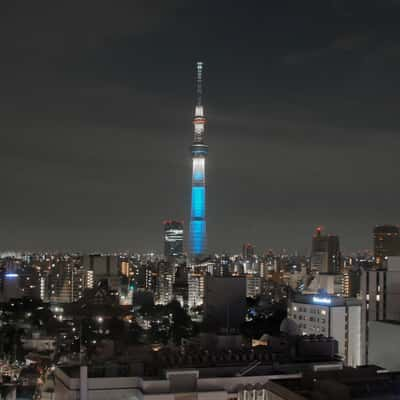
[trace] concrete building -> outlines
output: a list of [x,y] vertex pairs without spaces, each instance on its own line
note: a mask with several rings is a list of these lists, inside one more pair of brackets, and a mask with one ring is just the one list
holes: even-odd
[[[284,356],[279,364],[272,359],[280,360],[278,352],[273,358],[271,353],[263,348],[257,352],[252,350],[246,352],[206,352],[200,353],[195,350],[189,353],[182,360],[182,353],[179,348],[174,354],[156,354],[152,364],[156,369],[153,375],[151,366],[143,367],[140,362],[134,361],[128,364],[106,363],[101,365],[62,367],[57,368],[55,372],[55,396],[57,400],[115,400],[119,399],[170,400],[182,399],[193,400],[231,400],[241,398],[249,384],[258,388],[273,379],[293,379],[300,378],[303,371],[316,371],[321,369],[336,370],[343,368],[341,362],[325,358],[319,358],[313,361],[305,360],[296,362]],[[175,364],[174,368],[169,367],[170,363]],[[196,363],[198,367],[190,366]]]
[[167,400],[185,399],[190,400],[220,400],[237,399],[243,384],[249,383],[254,384],[263,384],[272,379],[296,378],[301,376],[294,374],[265,376],[237,377],[218,377],[200,378],[198,370],[173,370],[167,371],[164,378],[148,379],[130,375],[128,371],[122,376],[118,375],[123,371],[115,371],[107,376],[99,377],[91,375],[87,376],[87,367],[81,367],[81,372],[78,367],[73,368],[57,368],[55,372],[55,396],[57,400],[118,400],[122,399]]
[[369,321],[368,360],[369,364],[377,365],[388,370],[395,371],[400,371],[400,348],[397,344],[400,337],[400,322],[396,321]]
[[368,353],[369,343],[369,323],[372,321],[378,321],[387,320],[400,321],[400,257],[389,257],[387,261],[387,268],[363,268],[361,274],[361,280],[360,291],[362,302],[361,326],[362,338],[362,362],[368,365],[369,361]]
[[310,372],[304,373],[301,377],[285,378],[277,381],[271,380],[262,386],[250,385],[243,388],[238,398],[240,400],[254,400],[258,399],[267,400],[332,400],[336,399],[347,400],[357,399],[358,400],[393,400],[399,398],[400,394],[400,374],[387,372],[374,366],[369,367],[357,368],[345,368],[339,371],[326,371]]
[[339,347],[339,354],[343,359],[346,365],[351,366],[356,366],[361,365],[361,303],[358,299],[353,299],[327,295],[322,293],[317,295],[298,295],[289,303],[288,310],[288,317],[294,320],[298,325],[300,333],[307,335],[321,335],[334,338],[338,341]]

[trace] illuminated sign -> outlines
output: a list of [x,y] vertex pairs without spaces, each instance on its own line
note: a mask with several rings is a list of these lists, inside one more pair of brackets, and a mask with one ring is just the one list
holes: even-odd
[[314,296],[313,297],[312,299],[314,303],[321,304],[331,304],[331,300],[330,298]]
[[7,278],[13,278],[18,277],[18,274],[14,273],[6,273],[5,276]]

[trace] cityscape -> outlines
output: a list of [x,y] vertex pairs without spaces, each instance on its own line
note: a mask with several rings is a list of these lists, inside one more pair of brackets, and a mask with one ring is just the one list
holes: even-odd
[[[355,1],[305,5],[303,9],[291,1],[251,10],[204,4],[210,32],[192,14],[198,11],[194,5],[160,3],[151,11],[135,2],[120,8],[99,3],[96,9],[83,4],[78,16],[66,6],[43,8],[26,5],[7,9],[9,26],[33,35],[28,40],[16,35],[15,46],[4,47],[10,56],[18,49],[28,58],[33,74],[20,77],[27,82],[52,82],[50,90],[40,88],[27,99],[16,89],[4,104],[5,160],[13,154],[21,162],[13,164],[13,177],[3,182],[3,231],[0,246],[0,400],[34,399],[39,400],[168,400],[334,400],[400,400],[400,221],[397,209],[397,144],[396,117],[378,125],[381,109],[358,108],[363,98],[357,85],[353,112],[376,129],[385,151],[368,143],[371,132],[349,134],[353,121],[340,134],[340,112],[324,134],[319,120],[341,107],[325,98],[326,114],[313,111],[307,121],[306,101],[321,90],[336,91],[334,73],[341,68],[352,70],[349,59],[368,49],[369,59],[379,76],[379,65],[370,60],[384,47],[389,52],[385,34],[392,34],[391,54],[400,37],[395,16],[400,16],[400,5],[385,1],[382,9],[367,1],[361,14],[370,21],[383,20],[384,30],[361,32]],[[264,70],[242,55],[259,53],[255,37],[271,29],[277,36],[269,58],[287,48],[280,20],[294,21],[288,29],[297,46],[284,56],[284,65],[302,69],[311,58],[322,70],[315,87],[304,95],[299,120],[286,120],[284,114],[292,105],[287,90],[306,81],[305,75],[279,75],[270,80],[271,93],[284,81],[287,86],[277,96],[260,100]],[[250,137],[254,124],[252,106],[240,92],[241,80],[254,79],[254,106],[260,101],[272,109],[285,96],[286,111],[278,111],[256,143]],[[164,44],[172,38],[183,46],[190,32],[198,50],[180,55],[180,66],[169,60]],[[131,128],[121,115],[130,111],[120,105],[137,94],[133,147],[129,148],[124,138]],[[177,121],[183,121],[187,131],[163,139],[161,152],[152,142],[161,136],[150,134],[158,122],[167,135]],[[54,138],[47,130],[54,122],[61,132],[69,127],[56,108],[71,113],[70,127],[77,123],[81,130]],[[176,70],[165,84],[166,97],[152,93],[164,69]],[[238,29],[246,43],[224,41],[218,28],[233,35],[237,25],[228,21],[244,21]],[[275,155],[274,123],[280,133],[286,132],[285,150]],[[273,15],[272,27],[253,27],[257,12]],[[351,26],[324,46],[318,42],[334,27]],[[96,80],[74,79],[72,71],[88,71],[94,62]],[[219,86],[218,102],[226,101],[226,110],[238,101],[239,107],[226,115],[211,97]],[[70,102],[59,99],[70,82],[72,87],[80,80],[80,85]],[[379,83],[364,70],[360,73],[379,97]],[[166,36],[156,45],[162,56],[149,54],[155,35]],[[74,53],[83,65],[60,69]],[[96,147],[109,128],[113,133],[105,142],[119,147]],[[145,69],[135,78],[128,69],[137,61]],[[337,66],[317,59],[335,52]],[[107,86],[106,106],[94,106],[104,94],[98,87]],[[25,130],[13,113],[18,109],[31,130]],[[86,31],[87,18],[93,11],[93,36]],[[43,22],[43,32],[32,25],[28,14]],[[314,110],[324,106],[323,96],[311,100]],[[137,50],[134,60],[121,55],[130,47]],[[247,141],[260,145],[261,151],[248,152]],[[55,52],[37,55],[32,44]],[[238,67],[224,49],[238,52]],[[310,34],[308,13],[319,28]],[[38,180],[29,181],[30,168],[37,169]],[[33,147],[26,131],[41,138]],[[18,128],[19,145],[12,147],[14,130]],[[348,158],[350,141],[356,142],[354,156]],[[76,37],[71,35],[69,16],[76,24]],[[392,89],[381,90],[393,105]],[[127,216],[133,212],[136,224],[130,228]],[[100,137],[84,136],[85,126]],[[135,181],[130,181],[129,170],[138,170]],[[204,52],[215,41],[218,51]],[[396,82],[387,65],[390,86]],[[236,122],[243,132],[229,131]],[[232,78],[229,68],[244,77]],[[127,235],[134,238],[126,251]],[[300,49],[306,42],[315,49]],[[303,140],[304,128],[312,136]],[[21,60],[12,62],[23,71]],[[223,169],[224,179],[214,178]],[[84,119],[91,115],[93,126]],[[84,108],[73,108],[82,101]]]

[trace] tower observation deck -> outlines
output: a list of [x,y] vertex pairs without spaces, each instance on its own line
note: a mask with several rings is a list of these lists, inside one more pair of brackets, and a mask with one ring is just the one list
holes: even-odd
[[208,151],[208,146],[204,143],[205,137],[205,127],[206,121],[202,99],[203,95],[202,81],[203,75],[203,62],[196,62],[196,101],[193,121],[194,129],[193,142],[191,147],[192,159],[192,182],[191,205],[190,232],[190,245],[189,253],[193,259],[199,258],[206,253],[207,249],[206,214],[206,181],[205,170],[206,158]]

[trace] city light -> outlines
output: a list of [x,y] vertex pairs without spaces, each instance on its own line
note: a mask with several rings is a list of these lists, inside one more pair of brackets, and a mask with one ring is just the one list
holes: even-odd
[[321,304],[331,304],[331,300],[330,298],[314,296],[313,297],[312,299],[314,303]]

